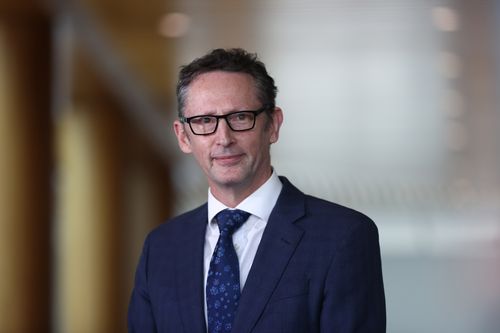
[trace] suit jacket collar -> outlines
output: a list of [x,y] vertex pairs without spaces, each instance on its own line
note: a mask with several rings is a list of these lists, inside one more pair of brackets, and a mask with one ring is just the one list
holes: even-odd
[[304,231],[293,223],[305,214],[304,194],[297,189],[285,177],[280,177],[284,186],[270,217],[257,252],[241,296],[240,302],[233,326],[233,332],[251,332],[263,312],[287,265],[302,237]]

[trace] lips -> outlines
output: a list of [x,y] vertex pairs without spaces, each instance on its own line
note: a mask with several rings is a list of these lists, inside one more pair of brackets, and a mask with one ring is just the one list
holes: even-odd
[[243,155],[244,154],[232,154],[228,155],[220,155],[214,156],[212,157],[213,161],[219,164],[224,166],[228,166],[236,164],[242,159]]

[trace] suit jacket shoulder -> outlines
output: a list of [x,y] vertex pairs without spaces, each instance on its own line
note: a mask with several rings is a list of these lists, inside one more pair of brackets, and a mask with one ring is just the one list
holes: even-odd
[[275,208],[277,214],[287,214],[283,211],[290,212],[294,211],[296,220],[294,225],[310,233],[326,236],[330,235],[340,239],[348,233],[353,232],[359,228],[366,229],[373,233],[378,233],[375,223],[366,215],[358,211],[348,207],[303,193],[293,185],[284,177],[280,177],[284,185],[283,191]]
[[207,205],[206,203],[201,206],[165,221],[150,232],[145,240],[150,246],[161,245],[165,246],[168,244],[175,246],[186,237],[192,237],[194,232],[200,232],[204,233],[204,229],[207,221]]

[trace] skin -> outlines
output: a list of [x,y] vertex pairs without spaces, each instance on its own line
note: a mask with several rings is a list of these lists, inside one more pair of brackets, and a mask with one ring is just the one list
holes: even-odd
[[[257,115],[255,127],[251,130],[242,132],[233,132],[224,120],[220,119],[217,131],[213,134],[205,136],[194,135],[191,131],[188,124],[182,124],[179,120],[174,121],[174,129],[181,151],[194,156],[206,177],[212,194],[220,201],[229,207],[235,207],[268,180],[272,172],[270,153],[270,145],[277,142],[283,118],[282,110],[276,107],[270,118],[265,114]],[[244,73],[235,73],[220,71],[214,71],[199,75],[190,85],[187,92],[184,113],[186,117],[201,115],[221,115],[236,111],[258,109],[262,106],[257,97],[257,91],[252,77]]]

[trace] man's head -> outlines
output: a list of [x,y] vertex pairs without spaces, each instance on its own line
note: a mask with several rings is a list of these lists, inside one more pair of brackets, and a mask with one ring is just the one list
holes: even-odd
[[[271,173],[270,145],[278,140],[280,127],[283,119],[282,110],[274,105],[276,90],[273,79],[269,77],[263,64],[251,55],[242,50],[215,50],[207,56],[197,59],[182,69],[178,88],[180,119],[174,122],[174,128],[181,150],[186,153],[192,153],[205,174],[212,192],[217,198],[229,206],[234,206],[254,191],[268,179]],[[265,94],[263,86],[270,88]]]
[[268,105],[270,110],[274,109],[277,90],[273,78],[268,74],[264,64],[258,59],[256,55],[239,48],[232,49],[216,49],[205,55],[196,59],[187,65],[183,66],[179,74],[179,78],[176,90],[179,116],[183,116],[186,96],[187,91],[191,83],[200,75],[207,72],[220,71],[240,73],[244,73],[248,74],[253,78],[259,100],[262,105]]

